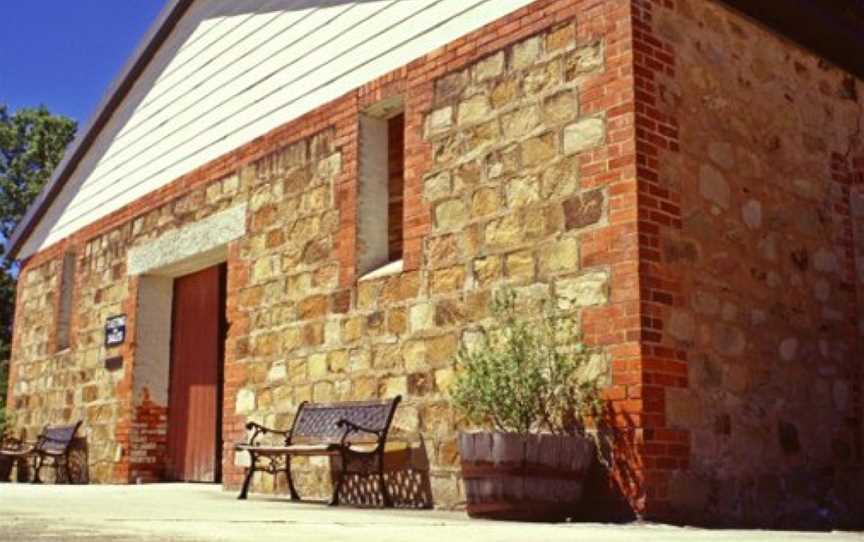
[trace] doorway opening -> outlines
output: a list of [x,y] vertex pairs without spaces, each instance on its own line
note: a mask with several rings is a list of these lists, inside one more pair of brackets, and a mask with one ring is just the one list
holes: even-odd
[[227,268],[225,263],[173,279],[168,395],[166,479],[174,481],[220,483],[222,478],[222,412],[224,377],[224,347],[227,329],[226,312],[226,286]]

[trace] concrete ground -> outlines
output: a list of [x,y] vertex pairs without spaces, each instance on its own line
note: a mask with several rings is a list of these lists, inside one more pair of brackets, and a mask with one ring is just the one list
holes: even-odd
[[2,484],[0,488],[0,540],[28,541],[33,540],[85,540],[89,542],[186,541],[273,541],[322,542],[326,541],[413,542],[529,542],[586,541],[619,542],[670,542],[690,540],[710,542],[825,541],[864,541],[863,533],[808,533],[753,531],[716,531],[655,525],[562,524],[558,525],[506,523],[470,520],[462,513],[430,511],[376,510],[291,503],[281,498],[253,496],[247,502],[237,502],[235,494],[223,492],[220,487],[212,485],[170,484],[135,486],[69,486]]

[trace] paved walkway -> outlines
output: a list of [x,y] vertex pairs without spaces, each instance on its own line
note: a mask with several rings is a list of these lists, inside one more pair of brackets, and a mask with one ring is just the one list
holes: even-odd
[[282,499],[254,496],[247,502],[237,502],[234,494],[222,492],[218,486],[173,484],[134,486],[38,486],[1,484],[0,489],[0,540],[26,541],[31,540],[85,540],[89,542],[188,541],[267,541],[326,542],[335,541],[396,542],[516,542],[588,542],[671,542],[688,540],[711,542],[823,541],[827,542],[864,541],[863,533],[803,533],[685,529],[658,525],[624,525],[578,524],[545,525],[472,521],[460,513],[430,511],[364,510],[291,503]]

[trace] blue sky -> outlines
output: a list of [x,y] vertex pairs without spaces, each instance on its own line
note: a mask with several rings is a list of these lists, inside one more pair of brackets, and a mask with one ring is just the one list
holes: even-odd
[[6,103],[12,111],[22,107],[44,104],[53,112],[72,117],[83,127],[96,106],[165,4],[165,0],[10,0],[4,3],[0,26],[0,103]]

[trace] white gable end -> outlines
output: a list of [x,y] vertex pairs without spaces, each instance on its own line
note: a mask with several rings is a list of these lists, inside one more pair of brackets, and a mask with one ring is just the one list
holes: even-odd
[[199,0],[194,3],[144,71],[21,249],[19,257],[25,258],[202,165],[386,73],[526,5],[534,0]]

